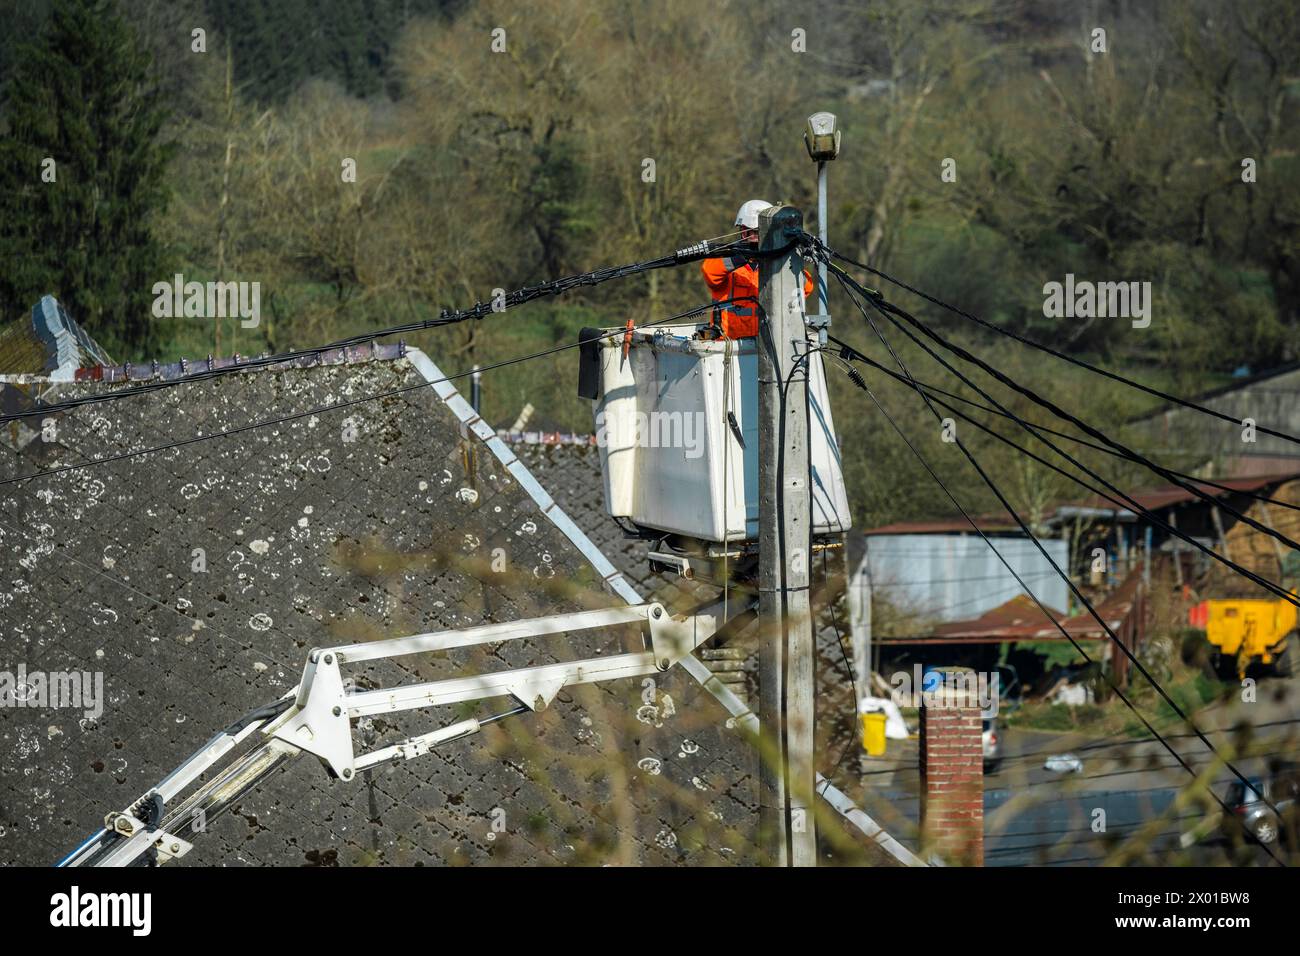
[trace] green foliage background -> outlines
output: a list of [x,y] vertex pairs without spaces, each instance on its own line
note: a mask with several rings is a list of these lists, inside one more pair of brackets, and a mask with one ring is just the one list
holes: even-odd
[[[7,322],[21,318],[41,292],[55,292],[118,358],[147,359],[302,347],[490,298],[493,290],[653,256],[729,230],[736,206],[755,195],[815,210],[815,173],[799,142],[805,116],[821,108],[839,114],[845,149],[831,168],[831,243],[974,313],[1150,383],[1188,393],[1295,360],[1300,281],[1296,111],[1300,96],[1300,12],[1286,0],[1240,4],[1219,0],[1099,0],[1079,6],[1029,0],[819,0],[802,6],[675,0],[460,0],[4,0],[0,12],[14,29],[0,37],[0,254],[0,307]],[[596,288],[413,340],[452,372],[573,341],[578,327],[660,318],[706,299],[698,273],[689,267]],[[864,396],[832,372],[835,409],[859,524],[931,515],[951,509]],[[1068,407],[1117,432],[1145,404],[1131,392],[1053,364],[903,294],[890,294],[928,322]],[[504,426],[531,402],[541,426],[589,430],[591,410],[576,398],[574,362],[563,354],[486,377],[486,415]],[[258,280],[262,286],[262,325],[159,323],[147,315],[151,284],[176,270],[193,279]],[[1143,331],[1122,320],[1045,319],[1043,285],[1069,274],[1093,280],[1151,281],[1154,322]],[[890,381],[872,379],[877,394],[945,477],[978,509],[994,505],[912,396]],[[1029,515],[1075,489],[972,432],[965,435]],[[831,292],[836,332],[883,361],[887,356],[837,288]],[[899,346],[919,377],[956,388],[926,357]],[[58,190],[39,182],[39,159],[59,158]],[[1095,466],[1124,481],[1135,477],[1106,460]],[[205,30],[206,52],[193,51],[194,29]],[[940,177],[945,159],[955,162],[955,182]],[[355,161],[356,183],[340,176],[344,162]]]

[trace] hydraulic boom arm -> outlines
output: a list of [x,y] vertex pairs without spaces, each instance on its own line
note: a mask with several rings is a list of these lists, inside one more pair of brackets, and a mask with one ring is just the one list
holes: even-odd
[[[215,736],[157,785],[124,810],[107,814],[104,826],[57,865],[62,866],[124,866],[162,864],[189,852],[194,835],[204,832],[208,822],[290,760],[306,752],[318,757],[332,775],[351,782],[358,772],[382,763],[418,757],[441,744],[477,733],[485,725],[508,716],[545,709],[564,686],[648,675],[668,669],[717,633],[725,622],[721,602],[675,618],[658,602],[556,615],[310,651],[300,685],[276,702],[251,713]],[[624,625],[641,625],[643,650],[386,688],[358,690],[344,683],[344,665],[533,637]],[[495,698],[512,697],[515,706],[492,717],[463,720],[359,754],[353,739],[352,720],[367,716]],[[243,745],[247,749],[205,783],[199,779]],[[747,615],[748,609],[732,601],[730,622]]]

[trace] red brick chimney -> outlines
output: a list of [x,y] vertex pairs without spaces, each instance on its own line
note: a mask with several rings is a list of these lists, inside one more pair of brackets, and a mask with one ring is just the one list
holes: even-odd
[[922,845],[946,861],[958,865],[983,866],[983,776],[982,717],[977,695],[962,689],[944,688],[942,699],[920,707],[920,749]]

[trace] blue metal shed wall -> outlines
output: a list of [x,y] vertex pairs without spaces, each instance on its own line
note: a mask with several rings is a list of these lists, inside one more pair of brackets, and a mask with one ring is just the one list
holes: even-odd
[[[868,535],[865,562],[874,596],[901,608],[944,621],[969,620],[1025,592],[983,539],[975,535],[937,534]],[[990,537],[993,544],[1033,592],[1046,606],[1063,612],[1068,606],[1068,588],[1029,538],[1022,537]],[[1067,542],[1063,539],[1038,539],[1062,570],[1068,567]]]

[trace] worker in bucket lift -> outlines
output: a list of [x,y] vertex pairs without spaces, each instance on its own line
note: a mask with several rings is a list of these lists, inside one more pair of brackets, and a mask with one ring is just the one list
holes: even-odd
[[[735,339],[757,336],[758,327],[758,272],[756,264],[741,254],[733,253],[731,255],[703,260],[701,269],[714,301],[741,300],[713,310],[710,330],[714,336]],[[738,211],[735,223],[741,230],[741,242],[756,247],[758,238],[758,217],[762,211],[771,207],[771,203],[757,199],[751,199],[743,204]],[[812,297],[814,289],[813,281],[809,271],[805,270],[805,297]]]

